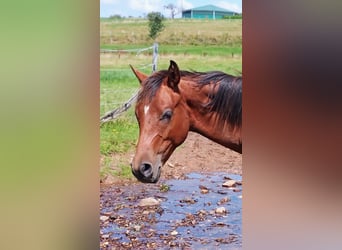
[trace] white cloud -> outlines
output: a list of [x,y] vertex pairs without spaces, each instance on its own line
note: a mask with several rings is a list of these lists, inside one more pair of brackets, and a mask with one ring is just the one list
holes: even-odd
[[194,7],[193,4],[185,0],[177,0],[176,6],[177,5],[180,9],[182,6],[184,11],[185,10],[190,9]]
[[120,0],[100,0],[100,3],[103,4],[116,4],[120,2]]
[[160,0],[129,0],[129,5],[131,9],[137,10],[143,13],[148,13],[153,11],[157,11],[161,12],[163,10],[163,6]]
[[218,6],[222,8],[224,8],[228,10],[234,11],[240,13],[242,13],[242,10],[240,6],[236,4],[230,3],[225,1],[221,1],[217,3],[217,7]]

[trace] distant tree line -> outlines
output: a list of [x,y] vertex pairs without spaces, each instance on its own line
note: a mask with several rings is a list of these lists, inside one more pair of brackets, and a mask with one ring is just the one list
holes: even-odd
[[112,15],[107,18],[112,19],[120,19],[125,18],[120,15],[116,14],[114,15]]
[[225,19],[242,19],[242,14],[237,14],[233,15],[226,15],[221,18]]

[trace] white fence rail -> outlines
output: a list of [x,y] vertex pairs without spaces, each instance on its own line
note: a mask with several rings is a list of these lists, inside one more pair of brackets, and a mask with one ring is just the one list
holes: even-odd
[[[155,72],[157,70],[158,56],[158,43],[154,43],[153,46],[145,48],[135,49],[129,49],[125,50],[117,49],[101,49],[100,52],[103,53],[119,53],[119,57],[120,57],[120,53],[131,53],[136,52],[138,56],[138,54],[152,49],[153,51],[152,64],[148,64],[140,68],[152,67],[152,72]],[[126,102],[119,104],[119,107],[112,110],[108,111],[101,117],[100,118],[100,122],[101,124],[117,118],[118,117],[123,113],[129,109],[136,100],[137,99],[138,91],[135,91],[133,94]],[[112,104],[110,103],[101,103],[101,105],[105,105],[107,106]],[[115,71],[115,69],[107,69],[104,71]],[[104,91],[114,91],[115,90],[111,90],[107,89]],[[118,102],[114,104],[118,105]]]

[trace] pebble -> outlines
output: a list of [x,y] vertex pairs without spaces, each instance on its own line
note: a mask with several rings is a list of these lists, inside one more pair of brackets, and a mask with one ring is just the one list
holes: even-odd
[[136,225],[133,227],[136,232],[137,230],[137,232],[141,230],[142,226],[138,225]]
[[217,201],[217,205],[221,205],[230,201],[231,200],[227,197],[222,198],[218,203]]
[[228,213],[227,212],[227,211],[225,207],[218,207],[217,209],[216,207],[215,213],[220,214]]
[[171,232],[170,235],[174,235],[172,236],[178,235],[178,232],[175,230]]
[[160,203],[159,201],[152,197],[147,198],[143,199],[139,202],[139,206],[143,206],[141,207],[148,206],[152,206],[159,205]]
[[233,180],[229,180],[225,182],[221,185],[224,187],[235,187],[237,183],[237,181]]
[[203,209],[202,209],[198,211],[198,214],[207,214],[207,211]]
[[186,197],[183,199],[179,201],[182,203],[188,203],[193,204],[197,202],[198,201],[190,197]]
[[209,190],[207,189],[201,189],[201,191],[199,191],[203,194],[205,194],[209,193]]
[[100,220],[103,221],[105,221],[109,219],[109,216],[103,216],[105,215],[101,216],[100,215]]

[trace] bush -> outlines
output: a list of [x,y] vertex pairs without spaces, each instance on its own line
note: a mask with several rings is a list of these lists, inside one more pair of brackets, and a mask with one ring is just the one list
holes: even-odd
[[224,19],[242,19],[242,14],[238,14],[234,15],[228,15],[221,17]]
[[122,18],[120,15],[116,14],[114,15],[112,15],[108,18],[110,19],[121,20]]
[[163,15],[159,12],[149,12],[147,16],[149,22],[148,24],[150,29],[149,33],[149,37],[150,37],[154,40],[158,35],[165,27],[164,23],[163,23],[165,19]]

